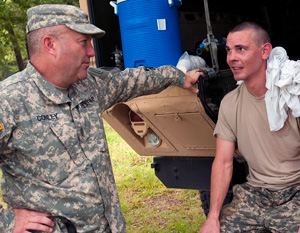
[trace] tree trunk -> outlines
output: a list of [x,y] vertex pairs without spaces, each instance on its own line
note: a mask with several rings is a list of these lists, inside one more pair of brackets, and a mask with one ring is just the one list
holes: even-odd
[[15,36],[15,34],[13,29],[10,24],[9,26],[9,30],[8,28],[9,33],[11,36],[12,40],[11,40],[13,47],[17,63],[19,70],[20,71],[24,70],[25,67],[23,61],[22,57],[17,40]]

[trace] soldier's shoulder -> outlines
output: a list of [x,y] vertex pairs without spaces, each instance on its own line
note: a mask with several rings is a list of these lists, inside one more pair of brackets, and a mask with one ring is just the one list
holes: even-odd
[[244,84],[242,82],[239,86],[228,93],[226,94],[222,100],[222,102],[235,101],[237,101],[239,98],[241,92],[244,87],[243,88]]
[[25,69],[12,75],[0,82],[0,92],[2,96],[12,92],[14,90],[18,90],[18,86],[24,86],[24,82],[27,82],[30,77],[28,75]]

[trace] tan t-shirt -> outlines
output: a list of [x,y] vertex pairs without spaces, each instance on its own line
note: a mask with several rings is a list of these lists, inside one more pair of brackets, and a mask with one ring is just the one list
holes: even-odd
[[270,131],[268,122],[265,102],[264,97],[258,98],[253,97],[248,91],[243,82],[240,86],[225,96],[222,101],[219,113],[218,120],[214,133],[217,136],[228,141],[236,142],[239,150],[248,163],[249,167],[249,172],[248,181],[251,185],[276,190],[300,184],[300,134],[296,118],[294,118],[290,112],[284,126],[281,130],[274,132]]

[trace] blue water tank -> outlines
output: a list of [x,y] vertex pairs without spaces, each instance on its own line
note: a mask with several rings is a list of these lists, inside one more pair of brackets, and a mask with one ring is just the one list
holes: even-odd
[[178,14],[178,7],[181,6],[181,0],[119,0],[110,2],[119,18],[124,64],[125,68],[134,68],[139,66],[154,67],[165,65],[171,65],[176,66],[178,60],[182,54],[182,50],[180,34],[180,30]]

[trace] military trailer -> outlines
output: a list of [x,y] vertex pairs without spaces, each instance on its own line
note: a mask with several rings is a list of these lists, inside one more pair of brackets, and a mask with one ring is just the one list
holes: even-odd
[[[159,65],[175,65],[174,57],[178,60],[178,55],[174,51],[200,57],[207,63],[204,69],[206,77],[199,80],[198,84],[199,94],[194,94],[178,87],[172,86],[158,94],[139,97],[124,103],[120,103],[107,110],[103,115],[105,119],[118,133],[140,156],[153,156],[152,167],[156,175],[166,187],[171,188],[199,190],[204,212],[208,213],[209,207],[210,177],[211,167],[215,154],[215,139],[212,134],[218,118],[218,111],[222,98],[237,86],[230,70],[226,63],[225,39],[229,29],[240,21],[253,20],[263,24],[269,30],[273,46],[281,46],[285,48],[290,59],[298,60],[300,56],[300,28],[297,4],[297,0],[289,0],[277,2],[270,0],[255,0],[251,1],[231,0],[159,0],[160,4],[167,8],[175,8],[171,22],[175,31],[179,28],[177,34],[171,40],[164,31],[170,24],[161,14],[154,24],[163,32],[161,42],[155,41],[155,32],[145,37],[139,37],[149,32],[149,27],[151,19],[147,19],[149,12],[160,13],[159,9],[155,10],[150,9],[154,4],[158,4],[158,0],[122,0],[112,1],[80,0],[80,5],[89,15],[91,22],[107,32],[103,38],[92,40],[96,51],[95,62],[95,67],[104,67],[110,71],[110,67],[117,67],[121,70],[128,67],[133,67],[141,65],[148,66],[144,59],[137,59],[137,63],[128,61],[129,56],[138,57],[142,54],[150,55],[149,47],[156,52],[148,57],[156,61],[168,54],[171,62]],[[237,148],[231,185],[225,203],[230,202],[232,197],[231,189],[234,184],[244,182],[248,173],[247,163],[243,159]],[[140,48],[135,51],[129,50],[125,40],[126,33],[135,37],[131,44],[148,43]],[[121,12],[130,14],[129,19],[121,18]],[[142,14],[134,19],[135,12]],[[121,31],[126,27],[132,31]],[[125,3],[129,6],[125,11]],[[132,6],[140,6],[134,10]]]

